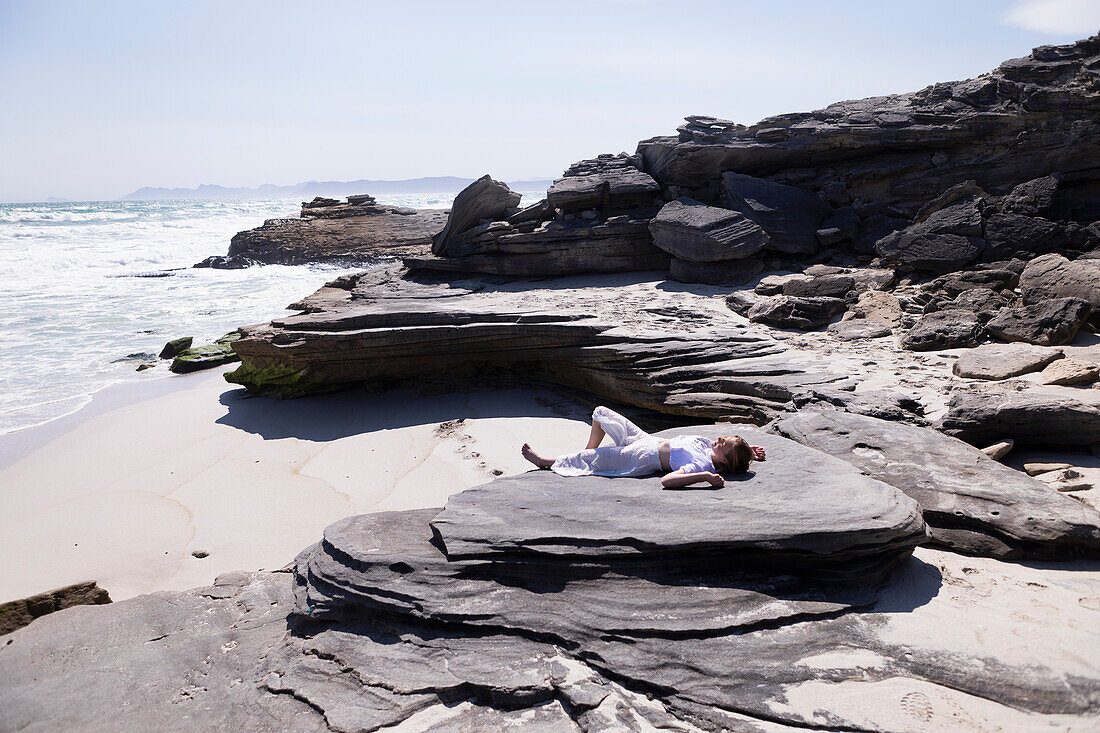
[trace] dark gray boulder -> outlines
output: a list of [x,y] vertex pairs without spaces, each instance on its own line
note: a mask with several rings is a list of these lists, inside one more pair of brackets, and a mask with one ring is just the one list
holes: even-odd
[[959,552],[1001,558],[1100,557],[1100,513],[1007,466],[997,463],[973,446],[930,429],[833,410],[814,412],[804,411],[773,423],[773,429],[779,434],[849,462],[869,476],[899,488],[920,504],[934,542]]
[[953,374],[966,378],[990,380],[1001,380],[1020,375],[1041,370],[1053,361],[1064,356],[1062,350],[1042,347],[1020,343],[1000,344],[990,343],[962,353],[952,367]]
[[1046,252],[1057,242],[1063,229],[1057,224],[1042,218],[1012,213],[1006,214],[994,213],[986,223],[985,232],[987,243],[982,255],[984,260],[993,261],[1007,258],[1022,252],[1029,255]]
[[797,297],[785,295],[777,295],[762,298],[749,308],[745,316],[751,321],[781,328],[794,328],[802,330],[813,330],[823,327],[829,323],[832,318],[845,309],[845,301],[839,298],[823,297]]
[[840,274],[833,274],[829,275],[822,275],[808,279],[793,279],[784,283],[782,287],[782,294],[797,297],[820,297],[843,298],[855,288],[855,281],[851,276]]
[[547,191],[547,200],[551,206],[568,213],[596,210],[606,213],[612,213],[642,207],[652,206],[655,198],[660,196],[660,188],[656,181],[640,169],[640,161],[636,156],[603,154],[594,159],[579,161],[566,170],[562,178],[555,181]]
[[966,310],[974,312],[981,323],[986,323],[993,318],[1004,308],[1008,305],[1008,299],[989,289],[979,288],[974,288],[961,293],[943,307],[946,309]]
[[976,260],[984,244],[982,239],[951,234],[929,233],[907,229],[884,236],[875,245],[875,251],[885,259],[909,266],[919,271],[940,274],[954,271],[962,268]]
[[1029,390],[1014,389],[1004,385],[976,385],[952,390],[947,412],[939,426],[944,432],[973,444],[987,445],[994,441],[1011,438],[1019,445],[1055,446],[1062,450],[1068,446],[1087,446],[1100,441],[1100,409],[1095,400],[1071,399]]
[[439,233],[432,237],[432,253],[436,255],[447,255],[449,241],[478,225],[483,220],[499,220],[515,212],[522,198],[521,194],[512,191],[505,183],[493,180],[487,173],[468,186],[456,196],[445,226]]
[[679,198],[664,205],[649,226],[655,246],[676,258],[693,262],[713,262],[742,259],[754,255],[769,242],[768,236],[760,226],[739,212],[708,206],[689,198]]
[[1043,346],[1061,345],[1071,342],[1092,311],[1092,307],[1087,301],[1077,298],[1058,298],[1031,305],[1003,309],[986,324],[986,329],[991,335],[1006,341],[1020,341]]
[[929,288],[933,290],[941,290],[952,296],[956,296],[967,290],[981,288],[997,291],[1015,288],[1019,283],[1019,275],[1009,270],[993,268],[994,269],[960,271],[938,278],[931,283]]
[[861,220],[853,207],[849,206],[843,206],[826,219],[816,233],[817,241],[823,246],[829,246],[854,239],[859,232]]
[[1017,184],[1001,201],[998,208],[1007,213],[1016,214],[1033,217],[1037,216],[1046,217],[1051,212],[1062,176],[1056,172],[1050,175]]
[[1080,298],[1089,302],[1095,312],[1100,313],[1100,260],[1082,258],[1072,261],[1060,255],[1048,254],[1032,259],[1021,273],[1019,287],[1026,303],[1035,304],[1058,298]]
[[722,177],[721,201],[726,208],[738,211],[761,226],[770,238],[767,248],[779,252],[797,254],[814,253],[818,247],[816,233],[821,223],[830,212],[829,208],[815,193],[799,188],[737,173],[727,172]]
[[949,203],[928,211],[923,210],[918,214],[916,228],[925,233],[952,234],[967,237],[983,237],[983,217],[984,201],[980,195],[971,195],[954,200]]
[[947,309],[926,314],[920,317],[903,337],[901,341],[902,348],[917,351],[922,351],[977,346],[983,330],[981,322],[975,313],[967,310]]
[[917,211],[912,221],[918,224],[925,221],[935,213],[960,201],[966,199],[978,200],[986,197],[985,193],[974,180],[967,180],[951,186],[934,198],[923,204]]

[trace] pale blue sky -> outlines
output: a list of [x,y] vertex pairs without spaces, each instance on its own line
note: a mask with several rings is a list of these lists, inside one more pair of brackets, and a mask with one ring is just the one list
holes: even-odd
[[148,2],[0,0],[0,201],[40,200],[47,196],[113,199],[141,186],[293,184],[297,181],[491,174],[502,179],[554,176],[573,161],[603,152],[632,151],[641,138],[671,133],[687,114],[709,114],[751,124],[765,115],[814,109],[841,99],[915,90],[933,82],[971,77],[1042,44],[1070,42],[1100,29],[1100,0],[922,0],[918,2],[788,0],[784,2],[622,0],[474,2]]

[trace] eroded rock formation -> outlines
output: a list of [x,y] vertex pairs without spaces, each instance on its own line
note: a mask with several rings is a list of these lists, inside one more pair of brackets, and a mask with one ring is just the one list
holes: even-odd
[[[926,533],[914,500],[842,460],[782,438],[735,426],[745,437],[766,447],[770,459],[754,473],[719,490],[661,491],[658,479],[563,479],[539,470],[456,494],[444,508],[349,517],[327,528],[322,541],[301,552],[292,573],[231,574],[195,592],[151,594],[96,610],[67,610],[17,632],[0,652],[0,703],[11,726],[218,728],[371,731],[401,724],[416,730],[509,728],[552,730],[772,730],[778,728],[886,730],[956,721],[962,712],[976,725],[1020,728],[1095,724],[1100,678],[1094,670],[1057,662],[1091,640],[1088,625],[1066,624],[1022,645],[1012,641],[1018,613],[1050,586],[1012,581],[926,550],[911,555]],[[983,618],[981,644],[964,633],[928,633],[929,628],[956,629],[963,612]],[[690,428],[714,436],[718,426]]]
[[752,335],[718,300],[701,313],[676,306],[675,292],[664,295],[646,286],[607,289],[607,281],[589,277],[543,287],[527,281],[503,285],[480,279],[444,281],[409,274],[392,265],[332,284],[298,305],[308,312],[244,330],[246,335],[233,345],[243,364],[226,378],[252,390],[274,392],[289,396],[353,386],[376,388],[429,381],[489,386],[509,380],[527,383],[534,379],[595,394],[606,400],[678,415],[763,423],[790,407],[794,393],[814,388],[832,392],[844,378],[823,365],[795,366],[781,355],[787,348],[772,339]]
[[356,264],[427,252],[432,238],[445,224],[448,212],[440,210],[421,210],[377,204],[371,195],[349,196],[346,203],[319,197],[303,204],[300,218],[270,219],[258,228],[241,232],[233,236],[227,255],[210,257],[194,266],[235,269],[255,264],[275,264],[292,265],[318,262],[346,264]]
[[1100,556],[1100,513],[1060,493],[1016,470],[997,463],[981,451],[958,440],[927,429],[834,410],[802,412],[779,420],[773,426],[776,433],[848,461],[868,475],[898,488],[920,503],[934,542],[957,551],[1006,559],[1051,557]]

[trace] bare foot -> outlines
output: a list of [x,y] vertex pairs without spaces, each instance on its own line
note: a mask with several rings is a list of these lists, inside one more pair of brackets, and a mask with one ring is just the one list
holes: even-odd
[[540,456],[532,449],[528,443],[524,443],[521,449],[521,453],[525,459],[541,469],[548,469],[553,465],[554,461]]

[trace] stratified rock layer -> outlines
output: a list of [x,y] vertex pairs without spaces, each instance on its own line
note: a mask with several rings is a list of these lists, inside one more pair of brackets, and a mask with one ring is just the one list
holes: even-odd
[[[656,491],[657,480],[615,480],[598,477],[574,480],[547,473],[498,480],[455,496],[431,524],[449,559],[535,554],[571,558],[611,559],[674,554],[714,556],[722,568],[735,555],[741,568],[760,567],[827,576],[858,559],[871,546],[878,553],[911,542],[921,531],[913,520],[915,507],[887,486],[871,480],[817,451],[744,427],[700,426],[658,433],[661,438],[685,433],[712,438],[735,432],[767,450],[771,463],[754,465],[760,470],[732,479],[724,490]],[[813,507],[800,501],[810,486],[816,498]]]
[[421,210],[375,204],[372,198],[351,196],[347,203],[325,200],[304,203],[300,218],[272,219],[255,229],[240,232],[233,237],[226,257],[211,257],[197,266],[238,267],[254,264],[277,264],[292,265],[319,262],[353,264],[385,258],[428,253],[431,237],[443,227],[447,219],[447,211]]
[[[707,426],[662,433],[735,431],[767,448],[770,460],[726,487],[663,491],[658,477],[631,479],[573,478],[535,471],[452,496],[446,508],[347,517],[326,529],[323,540],[299,554],[293,572],[224,575],[209,589],[144,596],[102,608],[61,611],[17,632],[0,651],[0,703],[5,723],[16,729],[143,728],[338,731],[373,731],[400,724],[412,730],[774,730],[778,727],[887,731],[906,727],[914,709],[920,722],[949,722],[960,708],[985,727],[1088,726],[1097,722],[1100,673],[1076,663],[1047,663],[1076,657],[1091,630],[1073,623],[1024,644],[1008,643],[1020,592],[1038,598],[1037,583],[1002,582],[932,553],[926,562],[909,556],[926,535],[917,502],[836,457],[741,426]],[[986,622],[978,645],[967,636],[927,633],[957,620],[964,609]]]
[[952,393],[947,412],[939,426],[944,432],[973,444],[981,445],[1005,438],[1012,438],[1020,445],[1064,447],[1073,446],[1087,446],[1100,441],[1100,401],[1096,394],[1054,395],[1011,386],[993,385],[977,385],[955,389]]
[[899,488],[920,504],[934,542],[961,552],[1001,558],[1100,557],[1100,513],[1011,468],[1001,465],[971,445],[928,429],[832,410],[800,413],[778,420],[773,427],[779,434],[849,462],[869,476]]
[[829,187],[838,188],[845,198],[874,201],[912,215],[931,198],[968,179],[989,193],[1004,194],[1023,182],[1062,172],[1061,188],[1069,188],[1096,175],[1089,171],[1100,157],[1100,102],[1094,70],[1100,51],[1100,36],[1070,45],[1039,47],[1028,57],[1007,61],[994,71],[969,80],[936,84],[914,93],[839,102],[814,112],[781,115],[747,126],[707,117],[691,117],[675,137],[656,137],[639,144],[645,170],[675,195],[690,195],[709,204],[717,201],[723,173],[730,171],[823,192]]
[[63,609],[79,605],[99,605],[111,602],[108,592],[97,585],[96,581],[87,581],[73,584],[44,593],[0,604],[0,637],[30,623],[35,619]]
[[354,280],[331,284],[298,306],[311,312],[246,329],[246,336],[234,345],[243,365],[226,378],[255,390],[292,395],[356,385],[374,388],[427,380],[489,386],[496,380],[543,381],[593,393],[607,401],[658,410],[668,414],[761,423],[790,408],[794,393],[814,386],[826,389],[844,377],[823,366],[794,366],[782,357],[785,347],[770,339],[749,335],[746,326],[718,303],[704,314],[655,301],[652,292],[610,288],[606,281],[580,278],[541,289],[537,283],[498,284],[470,279],[445,283],[407,274],[396,268],[379,268]]

